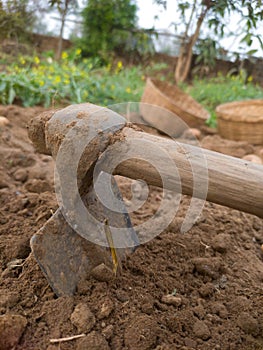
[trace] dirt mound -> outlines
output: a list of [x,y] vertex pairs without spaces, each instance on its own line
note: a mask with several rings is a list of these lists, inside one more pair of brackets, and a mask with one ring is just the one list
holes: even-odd
[[[199,220],[187,234],[182,235],[179,229],[189,204],[189,198],[184,197],[176,218],[160,236],[140,247],[124,263],[121,276],[109,282],[101,282],[91,279],[79,283],[77,293],[72,297],[56,298],[30,252],[29,240],[57,208],[53,184],[53,162],[50,157],[36,154],[27,137],[26,125],[30,118],[40,113],[44,109],[39,107],[28,109],[13,106],[5,107],[0,106],[0,115],[9,119],[10,124],[0,128],[0,245],[1,275],[0,298],[0,329],[5,329],[1,334],[0,349],[8,350],[12,346],[19,350],[52,350],[89,349],[136,350],[201,349],[236,350],[263,349],[263,300],[262,296],[263,274],[263,220],[234,210],[207,203]],[[220,141],[216,135],[204,139],[205,148],[215,148],[216,143],[229,154],[243,156],[258,151],[248,144],[227,146],[227,141]],[[149,199],[144,206],[131,216],[135,224],[141,223],[158,208],[160,201],[160,189],[151,189]],[[124,196],[130,199],[130,182],[125,179],[118,179]],[[75,336],[83,334],[80,338],[59,343],[51,344],[50,339]]]

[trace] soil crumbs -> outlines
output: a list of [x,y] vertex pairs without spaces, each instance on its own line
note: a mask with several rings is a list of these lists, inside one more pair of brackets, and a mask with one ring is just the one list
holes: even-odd
[[[180,226],[184,218],[190,199],[184,198],[175,218],[162,234],[140,247],[124,262],[121,276],[109,282],[100,282],[92,278],[79,283],[77,293],[72,297],[56,297],[48,284],[30,251],[30,239],[55,211],[57,206],[53,185],[53,160],[48,156],[36,154],[27,136],[26,126],[29,120],[41,112],[43,108],[23,108],[16,106],[0,106],[0,115],[6,117],[11,123],[0,128],[0,245],[1,275],[0,298],[0,349],[35,350],[105,349],[120,350],[166,350],[170,349],[235,350],[263,349],[263,253],[261,249],[263,242],[263,219],[207,202],[198,221],[187,234],[180,233]],[[236,143],[221,140],[217,135],[204,136],[204,147],[215,149],[218,143],[218,150],[241,157],[255,150],[252,145]],[[133,224],[141,223],[159,207],[161,190],[152,188],[145,206],[132,214]],[[129,197],[131,183],[126,179],[119,179],[123,195]],[[51,339],[77,336],[81,337],[58,343],[50,343]]]

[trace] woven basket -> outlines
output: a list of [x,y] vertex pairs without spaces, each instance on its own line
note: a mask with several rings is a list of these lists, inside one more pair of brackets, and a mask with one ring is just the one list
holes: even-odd
[[[204,109],[199,103],[190,96],[182,91],[176,86],[156,79],[148,78],[141,101],[150,105],[157,106],[164,108],[175,114],[185,122],[190,127],[199,127],[205,124],[205,122],[209,117],[209,112]],[[166,121],[156,118],[152,112],[151,114],[150,106],[146,108],[143,104],[141,108],[141,113],[144,119],[151,125],[157,128],[161,125],[166,122],[166,128],[172,133],[173,126],[168,120]],[[151,111],[155,111],[153,107]]]
[[218,119],[218,128],[219,134],[223,137],[231,140],[240,141],[246,141],[253,144],[263,144],[263,100],[249,100],[245,101],[239,101],[235,102],[227,103],[217,106],[216,112]]

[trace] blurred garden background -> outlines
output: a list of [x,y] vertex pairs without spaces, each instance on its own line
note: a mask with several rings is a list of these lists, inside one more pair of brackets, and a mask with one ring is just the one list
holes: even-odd
[[[175,84],[191,95],[212,114],[208,122],[212,127],[216,125],[215,107],[221,103],[238,100],[263,98],[263,61],[262,57],[263,10],[262,1],[233,0],[213,0],[172,1],[153,0],[149,2],[149,13],[145,13],[145,5],[142,0],[49,0],[1,0],[0,8],[0,104],[17,104],[25,106],[43,105],[48,108],[72,103],[89,102],[104,106],[127,101],[137,102],[141,99],[147,77],[152,77]],[[167,28],[158,28],[158,16],[171,18],[171,5],[174,10],[172,23],[167,20]],[[152,27],[142,27],[143,19],[153,15],[155,9],[155,16]],[[225,46],[225,42],[232,43],[235,50],[228,50]]]

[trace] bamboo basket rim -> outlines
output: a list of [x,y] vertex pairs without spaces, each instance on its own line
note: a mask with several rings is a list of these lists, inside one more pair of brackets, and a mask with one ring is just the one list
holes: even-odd
[[263,122],[263,99],[249,99],[251,100],[246,100],[230,102],[218,105],[216,108],[216,113],[220,119],[218,120],[223,119],[227,121],[239,122],[246,123],[259,123]]
[[[148,77],[146,81],[146,85],[150,85],[151,88],[158,92],[158,95],[163,99],[164,99],[173,106],[180,109],[184,112],[195,117],[196,118],[205,121],[210,117],[210,113],[200,104],[193,98],[188,94],[181,90],[179,87],[168,82],[159,80],[159,79]],[[179,95],[189,102],[185,105],[181,103],[175,103],[177,102],[175,98],[168,95],[159,87],[161,86],[165,86],[176,92]],[[191,108],[192,106],[197,108]],[[158,102],[156,105],[158,106]],[[156,100],[156,95],[155,98]]]

